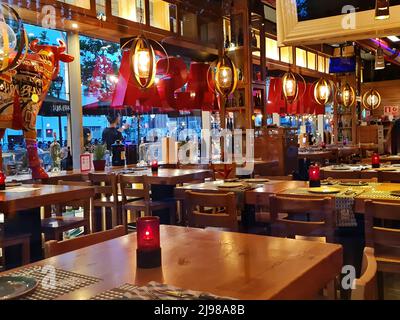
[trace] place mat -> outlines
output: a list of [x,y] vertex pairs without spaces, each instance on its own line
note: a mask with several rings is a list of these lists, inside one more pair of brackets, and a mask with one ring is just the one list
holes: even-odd
[[35,278],[39,283],[37,289],[31,293],[21,298],[21,300],[53,300],[61,296],[82,288],[89,286],[101,281],[100,279],[71,272],[47,266],[34,266],[22,269],[7,274],[7,276],[22,276]]
[[398,196],[391,195],[391,191],[384,191],[371,190],[364,192],[361,196],[362,198],[378,200],[395,200],[400,201],[400,197]]
[[144,286],[140,287],[129,284],[125,284],[117,288],[112,289],[99,294],[91,298],[90,300],[234,300],[236,299],[225,297],[219,297],[209,293],[181,289],[171,285],[156,283],[158,282],[151,282]]

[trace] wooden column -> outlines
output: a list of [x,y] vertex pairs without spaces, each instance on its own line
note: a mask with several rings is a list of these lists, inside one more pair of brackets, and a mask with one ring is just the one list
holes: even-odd
[[83,148],[83,119],[81,76],[80,53],[79,33],[68,33],[68,53],[74,56],[74,61],[69,64],[70,94],[71,112],[69,120],[70,124],[69,125],[71,129],[71,150],[73,158],[74,169],[80,169],[80,158]]

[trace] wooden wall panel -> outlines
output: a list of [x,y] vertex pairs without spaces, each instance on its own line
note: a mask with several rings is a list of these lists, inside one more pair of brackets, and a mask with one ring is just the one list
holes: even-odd
[[396,80],[392,81],[387,81],[368,83],[364,83],[362,86],[362,95],[368,90],[372,88],[376,89],[380,94],[382,98],[382,102],[381,107],[373,111],[372,115],[375,117],[380,117],[384,115],[384,107],[389,106],[400,106],[400,80]]

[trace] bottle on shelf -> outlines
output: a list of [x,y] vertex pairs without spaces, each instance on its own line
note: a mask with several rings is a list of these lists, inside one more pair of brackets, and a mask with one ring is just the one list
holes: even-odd
[[239,97],[239,106],[242,107],[244,106],[244,99],[243,94],[244,93],[240,92]]
[[255,31],[253,29],[252,31],[252,35],[251,39],[252,47],[254,48],[258,48],[258,43]]
[[68,149],[66,161],[66,170],[68,171],[72,171],[73,169],[73,160],[70,147],[68,147]]

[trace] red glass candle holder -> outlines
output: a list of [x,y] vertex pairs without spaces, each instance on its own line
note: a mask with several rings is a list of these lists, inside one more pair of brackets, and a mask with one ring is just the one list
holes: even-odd
[[152,172],[158,172],[159,165],[157,160],[153,160],[151,164],[151,168]]
[[160,235],[160,222],[158,217],[144,217],[137,220],[137,266],[140,268],[156,268],[161,266],[161,258]]
[[318,187],[322,186],[321,185],[320,176],[320,170],[319,166],[310,166],[309,171],[309,184],[311,188]]
[[6,188],[6,174],[5,176],[4,172],[0,171],[0,190],[5,190]]
[[371,159],[372,165],[372,167],[375,168],[380,168],[380,158],[379,154],[375,153],[372,156],[372,161]]

